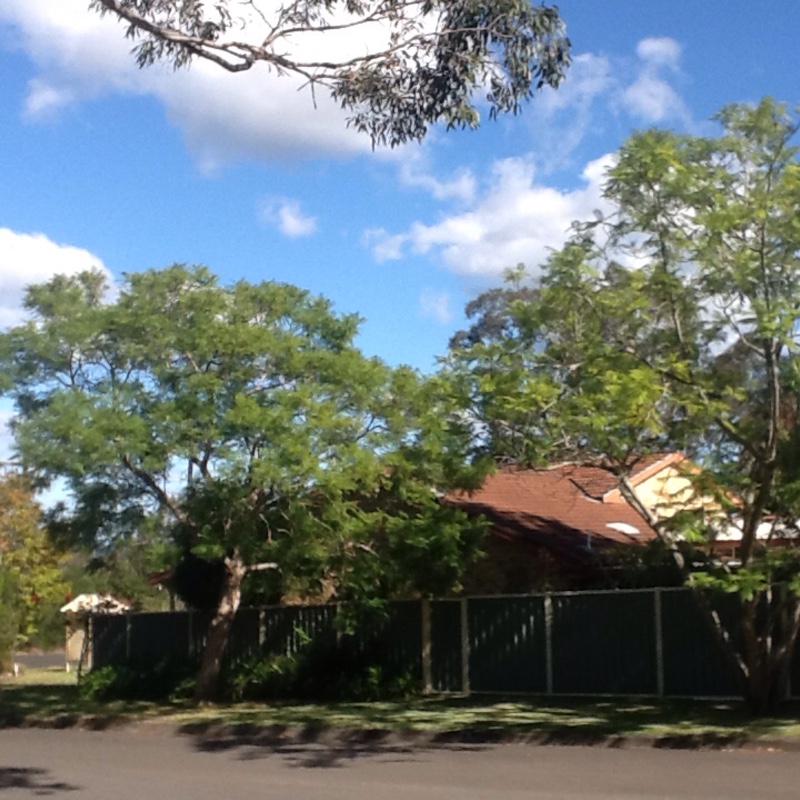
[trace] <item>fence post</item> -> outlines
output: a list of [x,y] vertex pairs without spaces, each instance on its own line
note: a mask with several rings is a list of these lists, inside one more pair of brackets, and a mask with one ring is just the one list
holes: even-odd
[[664,668],[663,633],[662,610],[662,591],[660,587],[656,587],[653,594],[654,608],[655,645],[656,649],[656,688],[658,697],[664,697],[665,691]]
[[553,613],[552,597],[551,594],[547,593],[544,598],[545,639],[546,679],[546,693],[551,696],[554,692],[553,650],[552,643]]
[[461,646],[461,689],[463,694],[470,694],[471,690],[469,665],[470,655],[470,641],[468,615],[468,599],[465,597],[460,600],[460,624]]
[[431,647],[432,622],[431,617],[431,601],[427,598],[422,598],[421,603],[422,663],[423,683],[423,694],[429,694],[433,691],[432,670]]

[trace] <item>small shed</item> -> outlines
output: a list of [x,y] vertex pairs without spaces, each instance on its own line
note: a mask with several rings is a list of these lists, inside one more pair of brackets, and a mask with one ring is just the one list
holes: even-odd
[[89,644],[89,619],[91,615],[96,613],[113,614],[122,614],[131,610],[131,605],[117,599],[110,595],[90,594],[80,594],[59,609],[66,616],[66,667],[68,672],[74,663],[79,668],[91,668],[90,658],[92,653]]

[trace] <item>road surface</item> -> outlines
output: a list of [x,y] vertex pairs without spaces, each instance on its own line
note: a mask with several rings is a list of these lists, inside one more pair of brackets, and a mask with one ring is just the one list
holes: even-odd
[[360,745],[277,740],[273,737],[210,737],[179,732],[164,725],[144,726],[106,731],[15,729],[0,730],[0,800],[60,795],[88,800],[138,800],[152,798],[179,800],[398,800],[408,798],[415,800],[612,800],[745,800],[796,800],[800,794],[800,753],[745,750],[718,751],[568,746],[494,745],[411,745],[399,741]]
[[42,653],[18,653],[14,655],[13,661],[20,664],[26,669],[40,669],[56,667],[65,668],[65,654],[63,650],[54,652]]

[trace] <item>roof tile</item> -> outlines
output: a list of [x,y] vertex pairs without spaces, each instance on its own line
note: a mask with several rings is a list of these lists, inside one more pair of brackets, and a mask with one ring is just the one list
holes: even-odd
[[[469,512],[486,516],[496,533],[509,538],[525,538],[564,552],[620,544],[640,543],[656,538],[656,531],[626,502],[603,503],[599,498],[616,486],[616,479],[604,469],[571,464],[540,470],[507,469],[489,476],[480,489],[472,493],[451,493],[447,500]],[[613,522],[638,529],[639,534],[625,533],[612,526]]]

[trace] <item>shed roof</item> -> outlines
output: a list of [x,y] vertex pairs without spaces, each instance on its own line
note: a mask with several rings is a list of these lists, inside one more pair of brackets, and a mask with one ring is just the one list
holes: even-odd
[[60,608],[60,612],[70,614],[107,613],[123,613],[131,609],[130,604],[120,601],[108,594],[103,595],[97,594],[80,594]]

